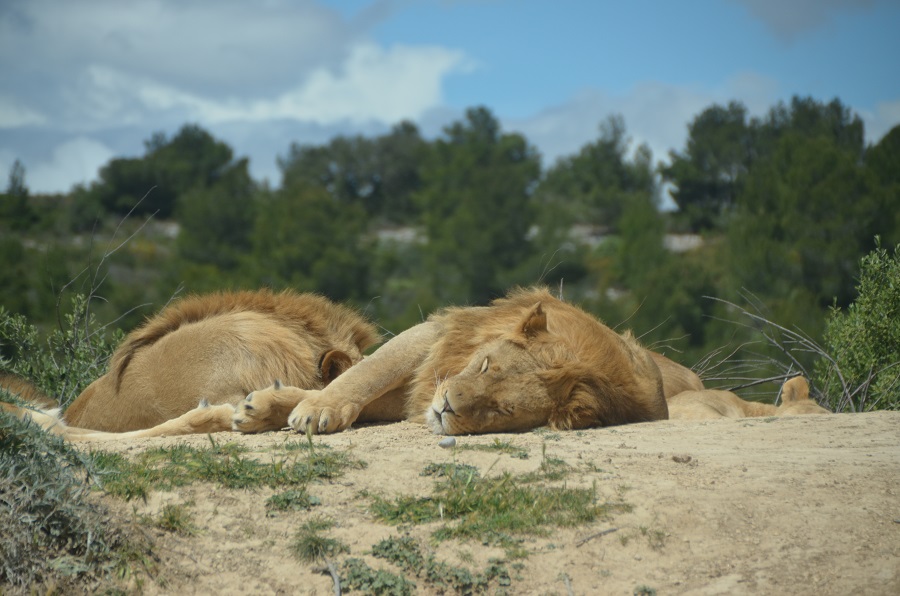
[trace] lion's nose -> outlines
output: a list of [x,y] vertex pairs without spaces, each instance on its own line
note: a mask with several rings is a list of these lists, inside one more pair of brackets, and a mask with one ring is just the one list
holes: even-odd
[[443,395],[444,400],[442,409],[440,413],[446,413],[455,414],[455,413],[449,402],[449,395],[446,389]]

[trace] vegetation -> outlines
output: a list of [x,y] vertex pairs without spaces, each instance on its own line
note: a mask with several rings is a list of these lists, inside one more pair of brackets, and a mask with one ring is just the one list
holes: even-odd
[[445,523],[433,534],[438,541],[452,538],[473,539],[515,548],[515,535],[544,535],[550,527],[565,527],[588,523],[603,518],[618,509],[627,507],[622,504],[598,504],[595,490],[552,486],[545,482],[565,478],[564,463],[552,459],[543,461],[537,473],[517,477],[508,473],[483,478],[475,467],[456,464],[429,465],[422,473],[437,477],[432,497],[400,496],[390,500],[373,494],[371,510],[376,517],[389,523],[408,524],[421,524],[440,520]]
[[92,500],[86,476],[96,478],[95,467],[89,457],[75,450],[58,438],[29,423],[22,422],[0,409],[0,585],[19,586],[56,585],[62,588],[77,580],[92,583],[116,572],[125,573],[137,559],[146,555],[145,547],[111,523],[107,512]]
[[893,255],[879,245],[873,252],[862,258],[857,298],[844,312],[835,306],[829,315],[825,337],[825,356],[817,362],[816,376],[829,407],[837,411],[866,411],[880,409],[900,409],[900,247],[895,247]]
[[[546,165],[524,135],[504,131],[486,107],[473,107],[435,139],[424,139],[414,124],[403,122],[381,136],[337,137],[322,145],[292,145],[278,161],[283,177],[278,188],[254,182],[246,159],[196,125],[187,125],[173,135],[156,133],[146,142],[144,156],[109,161],[96,182],[61,195],[31,195],[24,163],[15,163],[0,205],[0,308],[37,328],[29,343],[45,342],[56,328],[82,329],[86,320],[69,325],[65,318],[82,312],[105,322],[100,333],[108,343],[95,360],[97,368],[83,371],[54,370],[52,361],[22,372],[48,388],[56,376],[95,377],[120,328],[127,331],[179,293],[265,286],[313,291],[358,305],[393,334],[417,322],[431,310],[449,304],[483,304],[512,286],[546,283],[615,326],[631,327],[645,343],[693,367],[711,365],[710,355],[749,363],[784,358],[754,324],[733,324],[734,304],[823,345],[831,307],[845,311],[856,298],[860,259],[875,249],[876,234],[889,253],[900,239],[900,180],[896,166],[900,150],[900,126],[871,147],[865,144],[862,120],[840,102],[797,97],[755,118],[738,102],[707,107],[689,123],[687,142],[658,167],[647,146],[632,147],[622,117],[611,116],[600,125],[597,138],[572,155]],[[714,385],[730,387],[746,384],[746,374],[710,374]],[[63,351],[73,338],[56,337],[49,351],[61,363],[73,361]],[[3,340],[4,368],[20,366],[15,342]],[[812,371],[818,355],[796,353],[801,368]],[[660,210],[664,192],[670,192],[675,210]],[[72,304],[69,294],[85,294],[88,304]],[[64,391],[63,403],[76,393],[77,381]],[[759,391],[769,396],[777,392],[777,382]],[[759,369],[755,380],[776,375]]]

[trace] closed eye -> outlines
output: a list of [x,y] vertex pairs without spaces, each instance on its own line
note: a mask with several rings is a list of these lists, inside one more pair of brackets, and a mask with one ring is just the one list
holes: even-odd
[[489,364],[489,359],[486,357],[483,362],[481,367],[480,374],[484,373],[488,370]]

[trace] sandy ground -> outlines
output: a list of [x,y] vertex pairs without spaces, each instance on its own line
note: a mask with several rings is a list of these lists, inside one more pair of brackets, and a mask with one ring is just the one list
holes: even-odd
[[[367,510],[368,500],[358,495],[363,489],[388,495],[431,494],[433,479],[419,475],[428,463],[454,462],[475,465],[484,474],[533,472],[543,456],[563,459],[575,469],[566,481],[569,486],[596,486],[601,499],[623,500],[634,509],[583,527],[553,531],[550,537],[525,539],[530,555],[513,575],[509,594],[630,594],[643,585],[661,594],[900,594],[900,411],[772,419],[661,422],[575,432],[458,437],[458,445],[491,444],[498,438],[528,450],[527,460],[497,453],[443,448],[424,427],[408,423],[363,427],[315,440],[345,450],[369,465],[309,488],[323,503],[312,512],[282,513],[267,518],[264,503],[273,490],[242,491],[197,484],[172,493],[155,493],[146,503],[115,504],[119,516],[158,512],[164,504],[189,503],[200,533],[186,537],[151,529],[160,566],[142,588],[146,594],[333,594],[331,577],[294,558],[287,549],[297,525],[312,515],[332,517],[338,525],[329,532],[374,567],[391,568],[367,554],[373,543],[408,530],[442,560],[480,572],[490,557],[503,557],[503,550],[474,543],[428,541],[437,524],[400,529],[377,522]],[[148,446],[177,443],[208,444],[205,436],[110,442],[104,448],[134,453]],[[260,452],[282,442],[289,434],[282,432],[254,436],[218,435]]]

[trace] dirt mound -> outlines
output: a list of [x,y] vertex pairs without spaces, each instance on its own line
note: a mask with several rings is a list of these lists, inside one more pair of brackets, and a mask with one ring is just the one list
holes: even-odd
[[[642,586],[662,594],[854,594],[900,594],[900,411],[771,419],[659,422],[573,432],[458,437],[456,449],[443,449],[425,427],[408,423],[364,427],[314,439],[367,462],[365,469],[350,469],[334,480],[310,485],[309,492],[322,502],[313,512],[337,522],[329,534],[349,546],[351,557],[360,557],[375,568],[397,569],[369,555],[372,545],[389,536],[407,535],[416,538],[440,560],[476,571],[484,569],[489,559],[506,555],[502,548],[471,542],[428,540],[441,523],[396,527],[377,521],[369,510],[371,500],[359,495],[362,490],[389,496],[432,494],[435,479],[419,475],[428,464],[453,462],[476,466],[482,475],[533,473],[545,458],[564,459],[570,471],[563,482],[570,487],[595,487],[600,500],[623,501],[632,509],[575,529],[553,529],[548,537],[527,537],[521,545],[531,553],[517,565],[510,561],[510,593],[632,594]],[[160,563],[154,579],[143,586],[144,593],[291,594],[329,594],[333,591],[331,576],[291,556],[289,546],[296,529],[311,512],[267,514],[264,504],[272,489],[245,491],[195,484],[171,493],[154,493],[146,504],[108,500],[128,520],[136,512],[154,514],[167,504],[188,504],[199,532],[189,537],[151,529]],[[270,460],[271,448],[297,436],[283,432],[255,436],[217,435],[217,441],[234,441]],[[149,447],[179,443],[209,445],[206,436],[108,443],[103,448],[132,454]],[[497,441],[515,446],[515,452],[470,447],[495,447]],[[422,594],[430,588],[417,579]]]

